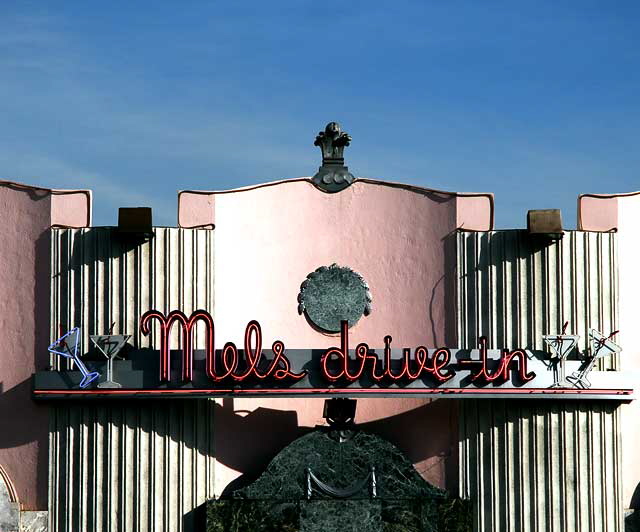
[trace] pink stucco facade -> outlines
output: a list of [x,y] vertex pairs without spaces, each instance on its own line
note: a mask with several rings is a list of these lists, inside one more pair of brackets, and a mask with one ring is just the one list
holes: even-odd
[[414,346],[425,344],[431,346],[444,343],[446,314],[445,295],[445,237],[456,228],[455,197],[426,194],[381,185],[357,182],[339,194],[320,194],[311,183],[299,181],[215,196],[215,317],[218,334],[230,341],[241,342],[246,324],[252,319],[260,321],[268,343],[272,335],[286,338],[288,348],[328,347],[336,344],[336,335],[322,334],[306,324],[304,317],[298,314],[296,302],[301,282],[318,267],[334,263],[350,266],[368,281],[376,311],[350,328],[350,334],[356,342],[365,341],[371,346],[382,346],[383,335],[393,332],[396,345]]
[[[267,339],[272,335],[288,339],[288,347],[324,347],[336,344],[336,336],[321,333],[310,327],[291,302],[296,301],[298,284],[319,265],[346,264],[360,272],[370,284],[377,312],[363,319],[350,331],[354,340],[381,346],[383,335],[392,331],[398,346],[435,345],[453,341],[452,305],[447,303],[446,264],[454,259],[445,239],[458,227],[489,229],[493,226],[493,197],[488,194],[461,195],[375,181],[361,181],[340,194],[323,194],[304,178],[225,193],[181,193],[179,201],[179,225],[216,228],[216,322],[222,338],[238,341],[247,320],[260,319]],[[0,280],[4,305],[1,331],[9,344],[34,343],[24,350],[35,357],[26,357],[20,350],[6,350],[2,357],[2,419],[16,418],[15,424],[0,437],[0,460],[14,486],[23,509],[45,509],[46,505],[47,441],[48,418],[47,407],[31,400],[30,376],[48,365],[50,274],[49,227],[88,227],[91,221],[91,193],[87,191],[56,191],[3,182],[0,191],[3,207],[3,249],[7,251],[0,266]],[[430,438],[429,446],[419,442],[426,439],[415,433],[417,427],[452,426],[452,404],[413,399],[385,400],[360,400],[357,421],[396,441],[427,479],[440,486],[447,485],[447,466],[451,470],[455,429],[441,432],[447,437]],[[322,400],[300,401],[292,409],[291,400],[236,400],[232,415],[266,408],[294,413],[298,430],[322,423]],[[216,477],[216,492],[221,492],[230,480],[246,469],[247,464],[220,464]],[[250,461],[275,455],[283,442],[276,439],[270,447],[267,441]],[[234,440],[233,423],[215,433],[219,446]],[[246,435],[250,441],[258,433]]]
[[[49,300],[49,239],[47,231],[50,225],[51,200],[49,191],[9,184],[0,187],[0,246],[3,252],[0,262],[0,288],[2,295],[0,315],[0,333],[2,337],[0,415],[2,426],[0,433],[0,461],[16,488],[18,499],[27,508],[46,508],[46,479],[48,420],[46,407],[34,403],[31,398],[31,376],[34,371],[44,369],[47,363],[46,349],[48,337],[48,307],[37,303]],[[33,353],[40,353],[44,356],[33,359]]]
[[[449,238],[457,228],[492,229],[493,201],[492,195],[460,195],[374,181],[358,181],[337,195],[319,192],[308,180],[301,179],[221,193],[182,193],[180,197],[180,224],[188,226],[215,226],[215,309],[216,333],[226,341],[242,342],[245,324],[254,318],[261,323],[266,343],[284,337],[289,348],[324,348],[338,344],[338,335],[322,333],[310,326],[298,312],[296,303],[301,281],[316,268],[334,263],[351,267],[368,281],[375,311],[349,329],[354,343],[365,341],[372,347],[382,347],[384,335],[392,333],[396,347],[456,345],[453,282],[455,251]],[[440,487],[455,487],[455,402],[420,399],[359,399],[357,422],[383,435],[401,447],[427,480]],[[234,400],[233,407],[251,414],[262,408],[295,412],[298,429],[322,424],[322,400],[262,400]],[[216,493],[221,493],[231,480],[251,467],[240,463],[236,469],[220,463],[216,473]],[[221,423],[216,434],[217,448],[238,439],[231,424]],[[266,442],[260,447],[265,459],[274,455],[284,442],[277,438],[271,446]],[[242,439],[260,439],[263,432],[258,424],[253,434],[242,434]]]
[[[618,258],[619,308],[619,341],[624,350],[621,359],[622,370],[635,373],[636,378],[640,378],[640,334],[638,330],[640,322],[640,312],[637,305],[640,300],[640,277],[637,272],[640,262],[640,192],[633,193],[604,195],[583,195],[578,198],[581,229],[588,231],[617,231]],[[637,451],[640,446],[640,403],[636,401],[622,406],[621,414],[622,422],[623,495],[626,506],[636,509],[640,508],[640,456]]]
[[47,509],[48,407],[34,402],[31,397],[31,377],[34,372],[44,370],[48,364],[49,321],[50,267],[50,239],[49,228],[53,225],[67,225],[81,227],[89,223],[91,205],[89,191],[54,191],[8,182],[0,182],[0,286],[0,336],[2,340],[0,357],[0,462],[16,490],[17,498],[23,509]]
[[[362,275],[370,287],[374,311],[349,329],[351,343],[366,342],[372,347],[382,347],[383,336],[392,333],[394,347],[457,346],[455,277],[456,255],[455,230],[484,231],[493,230],[493,197],[489,194],[458,194],[371,180],[359,180],[338,194],[321,193],[306,177],[236,190],[220,192],[180,192],[178,199],[178,226],[213,229],[214,240],[214,289],[216,337],[241,345],[247,321],[260,321],[266,346],[276,339],[284,340],[288,348],[326,348],[338,344],[339,336],[318,331],[298,312],[297,298],[301,282],[316,268],[334,263],[350,267]],[[3,182],[0,186],[1,233],[0,290],[3,295],[0,332],[5,340],[0,360],[0,462],[24,509],[46,509],[48,406],[32,401],[30,376],[48,365],[51,248],[48,229],[53,226],[87,227],[91,220],[91,194],[87,191],[54,191]],[[217,399],[214,436],[216,455],[214,493],[219,496],[242,473],[261,471],[285,444],[323,422],[323,399],[233,399]],[[356,420],[361,428],[382,435],[403,450],[426,480],[455,493],[458,479],[458,401],[407,398],[359,399]],[[579,227],[583,231],[617,232],[620,343],[623,347],[622,370],[640,372],[640,335],[636,334],[640,288],[636,268],[640,258],[640,193],[602,196],[586,195],[579,198]],[[639,407],[633,402],[621,408],[623,497],[625,508],[639,503],[640,462],[635,451],[640,444]]]
[[[485,193],[457,193],[441,191],[397,183],[368,179],[358,179],[358,185],[372,184],[386,187],[387,189],[396,188],[421,194],[430,194],[434,197],[440,196],[452,199],[455,204],[456,228],[474,231],[488,231],[493,229],[494,219],[494,201],[493,194]],[[294,183],[305,183],[311,187],[310,178],[296,178],[287,180],[268,183],[239,189],[223,191],[180,191],[178,195],[178,226],[183,228],[214,227],[215,213],[215,199],[223,194],[232,194],[284,184],[288,186]]]
[[91,191],[87,190],[51,190],[51,225],[58,227],[67,227],[76,228],[89,227],[91,224],[91,210],[92,204]]

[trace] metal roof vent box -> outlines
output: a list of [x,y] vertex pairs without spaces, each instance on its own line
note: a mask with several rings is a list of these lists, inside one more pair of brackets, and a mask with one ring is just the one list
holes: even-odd
[[527,233],[531,236],[546,240],[553,241],[560,240],[563,236],[561,213],[560,209],[545,209],[543,210],[529,210],[527,214]]
[[131,208],[121,207],[118,214],[118,225],[116,235],[123,240],[144,241],[151,239],[154,235],[152,221],[152,209],[148,207],[135,207]]

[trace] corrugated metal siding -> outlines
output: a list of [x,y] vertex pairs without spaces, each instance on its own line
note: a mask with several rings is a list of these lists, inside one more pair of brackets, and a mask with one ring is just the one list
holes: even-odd
[[[615,404],[591,402],[486,400],[461,403],[459,442],[459,493],[476,501],[475,529],[479,531],[622,531],[619,412]],[[459,232],[457,236],[458,339],[461,347],[475,347],[479,336],[486,335],[490,347],[519,347],[544,349],[542,335],[559,332],[564,321],[569,321],[568,331],[581,335],[580,348],[584,349],[589,326],[607,333],[616,329],[617,313],[615,234],[567,232],[561,242],[534,248],[521,230],[477,233]],[[604,360],[600,368],[617,367],[618,360]]]
[[[214,314],[214,231],[201,229],[155,228],[153,239],[141,245],[128,245],[112,235],[115,229],[103,227],[83,229],[61,229],[52,231],[51,338],[55,339],[73,327],[81,327],[82,347],[85,351],[90,348],[89,334],[105,334],[114,322],[114,333],[132,334],[131,343],[142,348],[157,344],[157,326],[147,338],[140,334],[138,323],[140,316],[149,309],[164,311],[179,309],[188,314],[199,307]],[[196,348],[204,349],[204,335],[198,325],[196,332]],[[53,354],[50,362],[55,369],[70,362]],[[172,349],[179,348],[180,335],[176,334],[172,336]]]
[[92,404],[53,407],[51,412],[49,508],[50,530],[64,532],[91,531],[95,532],[190,531],[198,530],[194,510],[213,495],[214,486],[213,417],[215,402],[203,399],[154,402],[136,401],[130,406],[123,402],[111,402],[106,407]]
[[[127,403],[121,402],[53,405],[50,433],[50,525],[53,532],[90,531],[194,531],[194,509],[214,495],[213,400],[195,400]],[[141,245],[127,246],[112,235],[112,228],[73,229],[52,230],[52,340],[74,326],[82,327],[82,350],[89,349],[89,334],[104,334],[115,321],[114,332],[132,334],[132,345],[146,347],[157,341],[156,331],[148,337],[140,336],[138,318],[152,307],[163,311],[181,309],[188,314],[197,307],[214,312],[214,231],[156,227],[154,239]],[[53,368],[63,368],[68,362],[55,356],[51,360]],[[203,348],[204,335],[196,333],[196,347]],[[172,335],[173,347],[177,349],[180,335]]]

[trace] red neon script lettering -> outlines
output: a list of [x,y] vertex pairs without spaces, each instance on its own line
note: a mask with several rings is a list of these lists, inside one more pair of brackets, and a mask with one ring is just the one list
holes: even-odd
[[509,372],[513,361],[517,362],[517,369],[519,377],[525,383],[530,381],[537,375],[533,372],[527,372],[527,357],[525,352],[521,349],[516,349],[512,351],[504,349],[498,362],[498,366],[493,372],[489,370],[487,363],[488,359],[487,352],[487,338],[483,336],[479,338],[480,357],[480,361],[463,360],[459,363],[466,364],[476,364],[480,363],[481,367],[471,376],[471,380],[475,381],[479,379],[489,383],[496,381],[503,382],[509,380]]
[[288,358],[284,354],[285,350],[284,343],[277,339],[272,345],[274,357],[266,371],[260,372],[259,367],[263,356],[262,347],[262,333],[260,325],[257,321],[253,320],[246,326],[244,341],[244,352],[246,363],[246,368],[242,373],[237,373],[239,362],[239,353],[235,345],[230,342],[224,346],[221,357],[224,373],[219,376],[215,370],[215,355],[212,356],[214,371],[209,375],[214,381],[219,381],[229,377],[236,381],[241,382],[248,378],[256,378],[260,380],[271,378],[279,381],[287,379],[300,380],[306,375],[306,371],[299,373],[292,373]]
[[173,324],[177,322],[182,326],[182,379],[189,382],[192,378],[193,359],[192,338],[192,331],[193,325],[203,311],[196,311],[188,320],[182,311],[175,310],[171,312],[166,316],[158,311],[151,310],[142,315],[140,327],[142,334],[147,335],[150,333],[150,323],[154,318],[160,322],[160,336],[161,340],[160,351],[160,381],[165,382],[170,381],[170,367],[169,362],[170,338],[170,334]]
[[430,358],[427,348],[421,346],[416,348],[412,362],[410,349],[404,349],[401,370],[395,374],[392,370],[391,347],[392,337],[387,335],[384,339],[384,360],[382,364],[383,368],[381,374],[376,371],[380,361],[375,353],[370,352],[368,345],[364,342],[357,345],[355,352],[355,362],[360,364],[352,373],[349,367],[349,349],[348,326],[347,321],[341,321],[341,348],[334,347],[327,350],[321,359],[321,370],[324,378],[332,382],[343,379],[349,382],[355,382],[361,378],[368,363],[370,370],[367,376],[375,382],[379,382],[385,379],[396,381],[402,379],[415,380],[421,377],[423,373],[431,374],[439,383],[446,382],[456,374],[453,370],[443,371],[450,362],[450,351],[445,348],[437,349]]
[[188,318],[180,311],[175,310],[166,315],[151,309],[141,317],[140,329],[143,335],[150,335],[152,319],[160,322],[160,381],[170,382],[170,334],[174,323],[179,323],[182,328],[182,381],[191,381],[193,377],[193,328],[198,320],[205,322],[205,349],[206,359],[205,363],[207,376],[217,382],[229,378],[241,382],[248,378],[256,378],[260,380],[271,378],[280,381],[287,379],[300,380],[307,374],[306,370],[299,373],[292,372],[290,362],[285,354],[284,342],[277,340],[272,343],[274,358],[264,372],[259,370],[264,355],[262,351],[262,332],[259,323],[253,319],[246,327],[244,341],[244,355],[246,364],[243,370],[239,372],[240,359],[237,347],[231,342],[226,343],[220,355],[221,368],[217,368],[218,364],[215,351],[215,324],[210,314],[203,310],[197,310]]

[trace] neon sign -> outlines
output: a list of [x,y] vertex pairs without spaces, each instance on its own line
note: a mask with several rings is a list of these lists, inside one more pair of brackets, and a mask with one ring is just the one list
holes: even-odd
[[[198,320],[202,320],[206,326],[205,363],[207,376],[215,382],[230,380],[237,382],[253,379],[296,382],[307,376],[307,369],[297,373],[291,371],[291,364],[285,353],[284,343],[279,339],[272,343],[273,360],[268,361],[262,350],[262,332],[260,324],[254,320],[248,323],[245,330],[243,358],[234,342],[226,342],[218,357],[215,348],[215,324],[210,314],[203,310],[195,310],[188,319],[182,311],[171,311],[167,316],[155,310],[151,310],[142,315],[140,328],[144,335],[150,335],[152,319],[158,321],[160,326],[160,382],[170,382],[170,336],[174,324],[178,324],[182,333],[182,380],[187,383],[193,379],[193,328]],[[450,367],[451,353],[448,348],[438,348],[431,355],[426,347],[418,346],[411,357],[411,349],[404,348],[399,370],[392,367],[391,349],[392,337],[388,335],[384,337],[384,351],[383,360],[365,343],[359,343],[355,350],[355,359],[350,358],[348,323],[344,320],[341,324],[341,346],[327,349],[320,361],[321,374],[325,380],[331,383],[342,382],[353,383],[365,377],[376,383],[402,381],[410,382],[426,377],[431,377],[439,384],[445,383],[455,376],[456,372]],[[497,368],[491,369],[487,353],[487,341],[483,336],[480,340],[480,360],[459,360],[460,364],[480,366],[472,375],[470,380],[488,383],[496,381],[507,381],[510,377],[512,369],[516,369],[520,380],[525,383],[533,379],[536,374],[527,370],[527,354],[522,350],[503,350]]]
[[306,371],[299,373],[291,373],[291,365],[285,354],[284,342],[277,340],[272,343],[272,350],[275,356],[266,370],[261,371],[260,366],[263,359],[261,327],[257,321],[251,321],[246,327],[244,341],[245,368],[241,368],[239,353],[234,343],[230,342],[225,344],[219,361],[217,359],[214,345],[215,327],[213,319],[209,313],[203,310],[195,310],[188,319],[182,311],[172,311],[166,316],[154,309],[145,313],[141,319],[141,331],[145,336],[150,333],[150,322],[154,319],[160,322],[160,382],[170,382],[169,343],[172,326],[177,322],[182,328],[182,381],[191,381],[193,376],[193,347],[192,343],[193,327],[198,320],[202,320],[206,326],[206,372],[208,377],[216,382],[229,378],[239,383],[252,376],[260,380],[272,378],[279,382],[286,379],[299,380],[306,376]]
[[605,356],[619,354],[623,349],[610,339],[620,331],[614,331],[606,337],[598,331],[594,329],[590,329],[589,333],[590,343],[590,352],[586,354],[584,363],[579,369],[567,377],[567,381],[573,384],[578,388],[587,389],[591,387],[591,383],[588,378],[597,360]]
[[544,335],[543,339],[552,351],[550,362],[552,366],[554,374],[554,382],[552,386],[556,388],[561,388],[571,386],[566,377],[566,369],[565,367],[567,358],[577,344],[580,336],[566,334],[567,327],[570,322],[565,322],[563,326],[561,334],[553,335]]
[[[443,373],[442,371],[448,364],[450,360],[450,351],[445,348],[440,348],[430,357],[426,348],[422,346],[415,349],[413,365],[411,360],[409,348],[402,351],[404,356],[401,370],[395,374],[392,370],[391,349],[392,336],[387,335],[384,339],[384,362],[381,363],[376,354],[372,353],[367,343],[361,343],[357,345],[355,352],[359,366],[353,373],[349,369],[349,354],[348,325],[347,321],[341,321],[341,348],[331,348],[321,357],[321,368],[322,374],[327,381],[334,382],[343,379],[349,382],[355,382],[362,377],[367,365],[371,368],[368,375],[374,382],[380,382],[386,379],[397,381],[402,379],[413,380],[419,379],[424,372],[431,375],[440,383],[446,382],[456,374],[451,369]],[[331,363],[338,361],[339,371],[330,370]],[[382,372],[375,372],[379,365]]]
[[[261,325],[253,319],[246,325],[242,345],[218,341],[212,316],[204,310],[197,310],[188,316],[177,309],[166,314],[152,309],[140,318],[140,332],[147,337],[155,330],[158,338],[157,355],[150,356],[149,349],[128,348],[126,360],[106,362],[107,376],[117,367],[119,388],[107,377],[106,386],[91,387],[100,374],[90,371],[79,359],[77,329],[73,330],[50,346],[51,352],[74,359],[79,372],[49,371],[36,373],[33,396],[45,398],[84,397],[155,397],[200,396],[215,397],[238,396],[255,397],[276,396],[297,397],[324,394],[350,396],[371,396],[508,397],[559,397],[628,400],[634,397],[631,376],[615,371],[593,371],[597,359],[620,352],[620,347],[611,340],[615,333],[605,336],[594,330],[590,331],[590,348],[581,353],[576,349],[569,353],[579,337],[563,333],[542,337],[553,353],[538,349],[488,349],[488,338],[480,337],[477,349],[458,348],[394,347],[392,336],[382,337],[381,345],[375,348],[351,338],[347,322],[341,323],[337,346],[323,349],[286,349],[283,341],[278,339],[266,346]],[[203,345],[196,349],[194,333],[198,323],[204,332]],[[176,352],[169,349],[175,338],[180,338],[180,349]]]
[[178,310],[171,311],[167,316],[155,310],[149,310],[142,316],[140,324],[141,331],[146,337],[150,332],[150,323],[154,318],[160,322],[160,382],[170,382],[169,367],[169,338],[172,327],[176,322],[182,326],[182,380],[188,381],[192,379],[193,353],[192,338],[192,329],[196,322],[200,319],[206,322],[207,340],[207,346],[209,351],[213,350],[214,323],[210,314],[205,311],[197,310],[188,319],[184,313]]
[[[502,350],[502,355],[499,361],[498,368],[492,372],[488,368],[487,343],[487,337],[481,336],[479,341],[481,360],[480,367],[471,377],[471,381],[482,380],[488,382],[500,381],[504,382],[509,379],[512,362],[517,362],[517,370],[520,380],[525,383],[530,381],[536,377],[535,373],[527,371],[527,356],[523,349],[516,349],[512,351],[505,349]],[[475,364],[475,361],[465,360],[461,360],[460,363],[466,365]]]
[[48,348],[48,352],[72,359],[80,371],[83,377],[79,385],[82,388],[86,388],[92,382],[100,377],[100,373],[95,371],[91,372],[80,359],[78,353],[78,343],[80,332],[79,328],[75,327],[52,343]]

